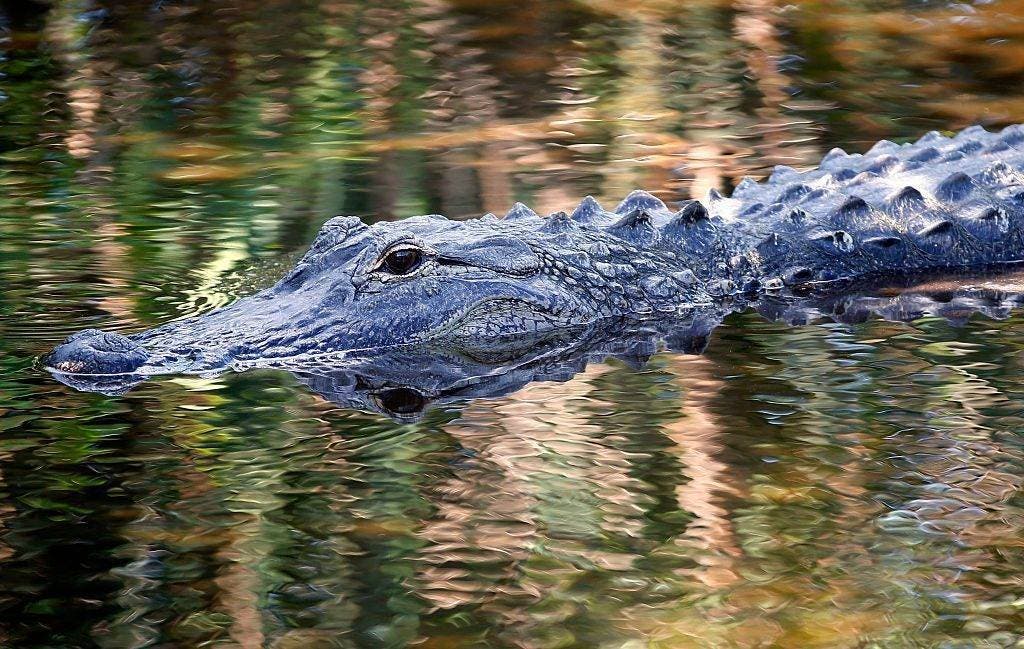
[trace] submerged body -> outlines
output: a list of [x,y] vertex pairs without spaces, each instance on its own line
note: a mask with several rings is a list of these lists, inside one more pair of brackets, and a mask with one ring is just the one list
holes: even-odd
[[329,220],[297,267],[272,288],[208,314],[179,321],[130,336],[88,330],[70,337],[49,356],[46,364],[62,374],[109,375],[215,371],[256,366],[291,366],[405,346],[434,345],[479,356],[498,353],[568,330],[658,319],[681,319],[690,314],[709,321],[767,295],[925,271],[997,268],[1024,260],[1024,126],[1013,126],[993,134],[974,126],[949,139],[932,132],[913,144],[880,143],[863,156],[832,151],[818,169],[802,173],[780,166],[763,184],[744,179],[728,199],[713,192],[703,201],[686,201],[674,212],[649,193],[636,191],[610,212],[588,197],[572,212],[541,217],[519,203],[501,220],[491,215],[461,223],[433,215],[368,226],[353,216]]

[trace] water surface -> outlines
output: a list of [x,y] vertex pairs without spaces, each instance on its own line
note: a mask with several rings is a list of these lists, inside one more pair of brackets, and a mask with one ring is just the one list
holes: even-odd
[[211,378],[169,377],[145,383],[122,398],[75,392],[38,370],[34,359],[71,332],[93,326],[128,332],[216,307],[273,282],[332,214],[390,220],[428,211],[468,218],[524,201],[542,213],[567,208],[591,193],[611,204],[638,186],[673,201],[763,175],[775,165],[809,166],[834,145],[862,151],[881,137],[904,141],[928,131],[1024,122],[1024,2],[981,2],[623,2],[323,1],[111,2],[18,3],[5,11],[0,83],[0,644],[4,647],[864,647],[1012,647],[1024,644],[1024,412],[1021,382],[1022,317],[792,326],[745,314],[730,317],[701,356],[658,353],[644,366],[618,359],[592,365],[565,382],[539,381],[509,395],[443,405],[414,421],[340,408],[288,373],[263,370]]

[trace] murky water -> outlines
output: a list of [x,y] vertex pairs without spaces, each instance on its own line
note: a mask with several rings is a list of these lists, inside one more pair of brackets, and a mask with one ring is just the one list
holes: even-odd
[[444,404],[416,422],[340,408],[287,372],[256,371],[213,378],[173,377],[145,383],[122,398],[75,392],[34,367],[34,359],[72,331],[91,326],[130,331],[223,304],[277,279],[328,216],[341,213],[389,219],[430,211],[469,217],[523,200],[542,212],[563,209],[589,193],[613,202],[637,186],[673,200],[762,174],[776,164],[810,165],[834,145],[861,150],[879,138],[911,138],[929,130],[1024,122],[1024,2],[618,2],[326,1],[108,2],[7,3],[0,90],[0,647],[434,647],[1024,647],[1024,314],[997,322],[976,315],[960,327],[935,317],[908,323],[782,325],[749,313],[730,318],[700,357],[661,353],[641,368],[617,359],[591,365],[567,381],[535,382],[509,395]]

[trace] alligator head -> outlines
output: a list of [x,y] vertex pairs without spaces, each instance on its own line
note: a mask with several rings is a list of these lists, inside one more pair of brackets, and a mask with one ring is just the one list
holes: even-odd
[[641,192],[633,194],[614,212],[594,211],[609,221],[606,228],[560,214],[544,219],[518,204],[504,220],[489,216],[469,221],[452,221],[438,215],[367,225],[354,217],[337,217],[327,222],[297,266],[273,287],[218,310],[128,336],[90,329],[70,337],[47,357],[46,366],[64,375],[94,375],[198,373],[253,367],[293,367],[324,358],[338,359],[358,352],[429,343],[478,354],[529,346],[550,333],[617,318],[675,311],[700,299],[692,274],[680,266],[678,260],[644,248],[642,241],[611,234],[613,226],[628,228],[645,214],[636,208],[657,199]]

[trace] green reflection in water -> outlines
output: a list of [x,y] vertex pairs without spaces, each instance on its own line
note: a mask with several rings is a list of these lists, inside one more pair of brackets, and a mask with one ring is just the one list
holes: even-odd
[[660,354],[640,369],[620,361],[596,364],[566,383],[539,383],[510,396],[461,405],[407,425],[333,407],[288,375],[272,372],[154,381],[121,398],[74,393],[37,371],[33,359],[70,332],[90,326],[127,330],[216,307],[276,280],[328,216],[342,212],[389,219],[432,211],[465,218],[525,200],[542,212],[563,209],[589,192],[611,203],[638,185],[670,199],[730,186],[777,164],[809,165],[836,144],[859,150],[878,138],[907,139],[927,130],[1023,122],[1021,2],[1009,0],[954,7],[932,2],[556,2],[458,2],[61,2],[5,8],[0,120],[0,646],[25,647],[235,646],[240,647],[808,647],[1017,646],[1024,626],[1020,317],[998,322],[782,326],[749,315],[733,316],[701,358]]

